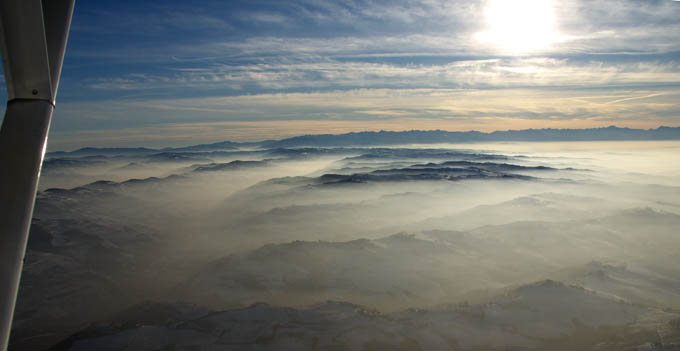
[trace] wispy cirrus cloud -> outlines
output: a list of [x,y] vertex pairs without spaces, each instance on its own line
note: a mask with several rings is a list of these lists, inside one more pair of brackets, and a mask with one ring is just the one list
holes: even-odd
[[473,60],[469,59],[457,60],[453,57],[439,56],[434,59],[450,62],[435,64],[424,64],[380,62],[376,63],[360,60],[301,60],[297,62],[278,62],[242,65],[226,65],[222,64],[201,68],[178,68],[171,74],[130,74],[122,77],[90,80],[87,84],[89,88],[107,90],[145,90],[162,89],[180,91],[184,89],[196,89],[208,92],[217,90],[230,95],[274,90],[291,91],[335,90],[365,88],[400,88],[407,89],[430,88],[453,88],[486,89],[529,87],[571,87],[575,88],[613,86],[680,85],[680,62],[624,62],[614,63],[598,60],[572,62],[568,59],[542,57],[520,58],[497,58]]

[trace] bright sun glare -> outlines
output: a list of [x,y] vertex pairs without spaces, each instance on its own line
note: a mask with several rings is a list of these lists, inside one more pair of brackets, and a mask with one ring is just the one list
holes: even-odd
[[556,39],[556,34],[554,29],[555,15],[551,0],[489,0],[485,9],[485,14],[487,22],[487,29],[478,34],[478,39],[495,47],[504,52],[514,54],[530,52],[548,48]]

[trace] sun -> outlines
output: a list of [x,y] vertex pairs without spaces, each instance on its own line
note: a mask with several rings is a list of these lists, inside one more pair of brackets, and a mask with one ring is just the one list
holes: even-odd
[[555,31],[555,16],[552,1],[548,0],[489,0],[484,12],[488,26],[485,31],[478,33],[477,39],[494,47],[498,50],[510,54],[520,54],[547,49],[557,38]]

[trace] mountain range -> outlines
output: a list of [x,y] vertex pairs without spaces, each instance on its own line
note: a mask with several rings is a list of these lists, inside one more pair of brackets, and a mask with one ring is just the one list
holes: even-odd
[[88,147],[69,152],[60,151],[50,152],[48,156],[53,157],[71,154],[82,155],[131,154],[149,154],[161,152],[206,152],[220,150],[236,150],[243,147],[256,148],[324,147],[369,146],[409,144],[462,143],[526,141],[538,141],[587,141],[642,140],[680,140],[680,127],[670,127],[662,126],[655,129],[636,129],[611,126],[605,128],[573,129],[535,129],[496,131],[488,133],[476,131],[417,130],[405,131],[376,131],[353,132],[342,134],[303,135],[279,140],[269,140],[254,142],[240,142],[224,141],[208,144],[202,144],[183,147],[158,149],[142,148],[100,148]]

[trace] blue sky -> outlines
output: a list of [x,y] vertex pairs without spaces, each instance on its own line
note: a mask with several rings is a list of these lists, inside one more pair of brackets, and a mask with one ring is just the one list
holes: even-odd
[[[183,145],[222,140],[256,140],[310,133],[387,129],[493,130],[552,127],[575,128],[613,125],[646,128],[680,124],[680,2],[668,0],[564,1],[537,0],[421,1],[332,1],[310,0],[264,1],[81,1],[77,0],[49,144],[49,150],[70,149],[87,145],[106,146],[136,145],[151,146]],[[7,100],[3,83],[0,99]]]

